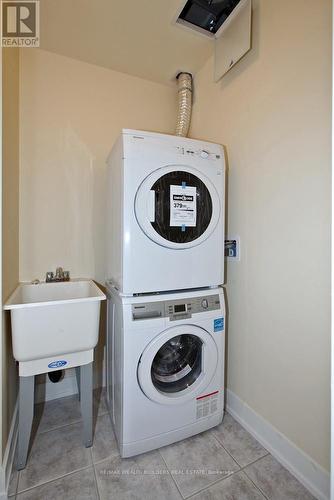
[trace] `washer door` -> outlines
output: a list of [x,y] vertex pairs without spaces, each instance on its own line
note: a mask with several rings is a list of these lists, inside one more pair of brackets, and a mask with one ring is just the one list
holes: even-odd
[[175,249],[182,249],[192,247],[201,243],[208,238],[217,225],[220,215],[220,201],[217,191],[209,179],[200,172],[193,168],[180,165],[171,165],[155,170],[140,185],[136,195],[135,204],[135,213],[137,221],[144,233],[153,241],[162,246]]
[[166,404],[178,404],[191,399],[202,393],[211,381],[216,369],[218,361],[218,353],[216,345],[212,337],[206,330],[194,325],[181,325],[165,330],[152,341],[143,352],[138,365],[138,379],[141,389],[150,400]]

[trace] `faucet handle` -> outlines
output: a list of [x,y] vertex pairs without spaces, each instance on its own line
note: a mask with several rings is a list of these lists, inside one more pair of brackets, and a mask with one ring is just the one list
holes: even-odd
[[63,268],[61,267],[57,267],[56,270],[56,279],[63,279],[64,273]]
[[50,282],[53,281],[54,277],[54,273],[52,272],[47,272],[46,275],[46,282]]

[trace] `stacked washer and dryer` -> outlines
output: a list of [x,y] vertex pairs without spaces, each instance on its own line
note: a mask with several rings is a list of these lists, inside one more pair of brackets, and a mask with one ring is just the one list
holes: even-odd
[[224,151],[221,146],[187,138],[133,130],[123,130],[108,158],[108,207],[107,212],[108,268],[107,397],[114,429],[122,457],[128,457],[169,444],[214,427],[222,421],[224,405],[224,350],[225,310],[223,290],[220,286],[224,281],[224,204],[225,168]]

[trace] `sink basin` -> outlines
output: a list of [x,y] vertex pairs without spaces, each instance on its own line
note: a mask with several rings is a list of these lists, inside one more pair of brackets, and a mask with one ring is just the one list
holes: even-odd
[[100,307],[101,301],[107,299],[104,294],[92,280],[73,280],[66,282],[31,284],[20,283],[3,308],[11,311],[13,354],[15,359],[20,362],[20,375],[27,375],[32,371],[42,373],[63,367],[75,366],[82,362],[92,362],[92,350],[96,345],[98,340]]

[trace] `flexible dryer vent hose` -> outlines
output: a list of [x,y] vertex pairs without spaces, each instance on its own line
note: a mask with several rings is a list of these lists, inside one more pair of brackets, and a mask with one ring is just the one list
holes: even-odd
[[178,113],[176,131],[176,135],[186,137],[188,134],[190,124],[192,108],[192,75],[188,73],[179,73],[177,77],[178,83]]

